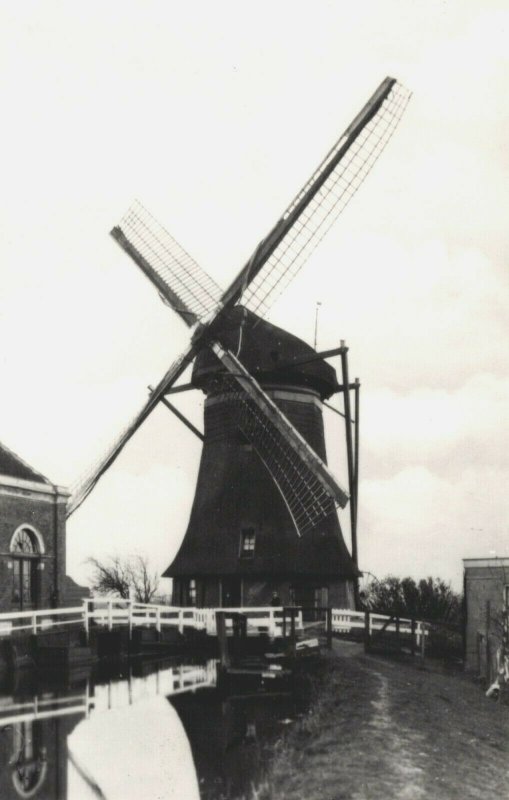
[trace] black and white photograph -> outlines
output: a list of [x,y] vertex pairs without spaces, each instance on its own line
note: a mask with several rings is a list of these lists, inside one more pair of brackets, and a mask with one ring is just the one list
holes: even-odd
[[271,0],[189,0],[0,0],[0,800],[487,800],[509,798],[509,147],[509,7],[501,0]]

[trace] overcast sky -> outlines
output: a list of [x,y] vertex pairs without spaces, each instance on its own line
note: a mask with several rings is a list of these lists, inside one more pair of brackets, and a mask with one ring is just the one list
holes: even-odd
[[[318,346],[326,348],[348,341],[351,373],[362,379],[361,466],[359,525],[360,567],[376,574],[440,575],[460,586],[462,557],[509,555],[509,432],[507,212],[509,109],[508,77],[508,9],[495,0],[444,2],[199,2],[7,2],[0,4],[1,202],[0,363],[0,440],[57,483],[68,485],[102,453],[186,343],[188,331],[107,233],[137,196],[221,285],[227,285],[347,124],[386,75],[393,75],[414,92],[411,103],[387,150],[321,247],[272,310],[270,319],[312,343],[316,301],[321,301]],[[69,574],[84,580],[87,556],[143,551],[160,571],[169,564],[185,532],[200,455],[200,442],[162,407],[156,410],[68,525]],[[340,419],[327,417],[329,460],[337,475],[346,482]],[[179,398],[179,406],[200,426],[203,399],[194,393]],[[348,511],[341,515],[348,540]]]

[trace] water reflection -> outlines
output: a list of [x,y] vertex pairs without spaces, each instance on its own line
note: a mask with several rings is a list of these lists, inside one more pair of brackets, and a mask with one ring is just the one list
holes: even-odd
[[112,674],[102,668],[91,674],[74,675],[64,681],[34,673],[19,673],[15,684],[0,692],[0,799],[31,798],[38,800],[82,800],[102,798],[109,800],[163,800],[176,798],[180,800],[238,798],[247,793],[266,760],[266,748],[282,728],[282,721],[296,712],[291,698],[222,697],[215,688],[216,670],[215,661],[198,664],[140,663]]

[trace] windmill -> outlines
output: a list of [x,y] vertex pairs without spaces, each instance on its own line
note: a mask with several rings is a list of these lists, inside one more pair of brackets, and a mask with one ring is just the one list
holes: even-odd
[[[196,357],[196,366],[211,359],[214,366],[206,391],[222,398],[229,425],[255,453],[290,518],[296,538],[306,539],[330,519],[337,519],[335,509],[346,505],[350,495],[337,481],[327,466],[324,451],[320,455],[299,429],[257,378],[266,378],[261,370],[254,374],[242,360],[242,336],[249,330],[251,339],[263,331],[264,316],[355,193],[391,137],[405,109],[411,94],[392,78],[386,78],[320,164],[225,292],[138,202],[133,205],[111,234],[155,286],[164,302],[177,313],[191,329],[189,344],[152,391],[141,410],[122,432],[105,455],[74,488],[67,509],[68,516],[77,509],[156,405],[178,388],[175,384]],[[289,348],[291,363],[298,357],[299,345]],[[266,347],[275,333],[266,328]],[[349,467],[350,493],[353,476]]]

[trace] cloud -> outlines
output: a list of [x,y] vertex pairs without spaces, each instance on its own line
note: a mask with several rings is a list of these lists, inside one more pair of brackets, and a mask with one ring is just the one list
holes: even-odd
[[[165,3],[126,4],[119,16],[116,6],[90,2],[77,13],[57,3],[25,3],[3,9],[0,96],[6,122],[2,132],[2,300],[0,304],[1,374],[0,437],[55,481],[69,482],[103,451],[187,341],[187,335],[107,234],[134,196],[139,196],[207,270],[225,287],[383,75],[393,73],[414,90],[414,97],[392,142],[324,245],[274,309],[271,320],[312,342],[316,299],[321,301],[318,345],[329,348],[345,338],[350,348],[351,373],[362,378],[362,466],[360,546],[378,571],[434,567],[439,547],[459,558],[470,553],[465,533],[472,513],[476,528],[496,528],[506,511],[507,459],[507,229],[507,11],[503,2],[427,2],[412,6],[396,0],[348,8],[326,2],[315,3],[312,10],[285,2],[271,8],[271,26],[263,13],[220,2],[171,14]],[[184,532],[200,447],[161,409],[141,429],[111,471],[70,524],[69,559],[76,565],[85,549],[130,547],[141,530],[164,568],[175,537]],[[201,397],[195,394],[178,401],[199,425]],[[344,475],[336,421],[329,449]],[[410,561],[421,540],[429,561]],[[486,553],[491,535],[475,544]]]
[[367,393],[363,401],[362,424],[364,473],[369,478],[392,474],[406,467],[423,464],[437,475],[451,477],[468,465],[473,468],[509,469],[509,454],[503,435],[509,427],[509,379],[486,374],[473,375],[459,390],[447,392],[441,389],[418,389],[403,393],[382,389]]
[[509,553],[507,520],[509,515],[509,504],[506,488],[509,477],[509,469],[498,469],[486,466],[475,468],[466,463],[461,471],[448,478],[439,477],[423,466],[411,466],[386,479],[361,481],[360,496],[359,548],[361,568],[371,571],[379,577],[389,573],[419,577],[434,575],[452,581],[456,589],[461,589],[462,558],[484,556],[493,550],[497,555],[507,557]]

